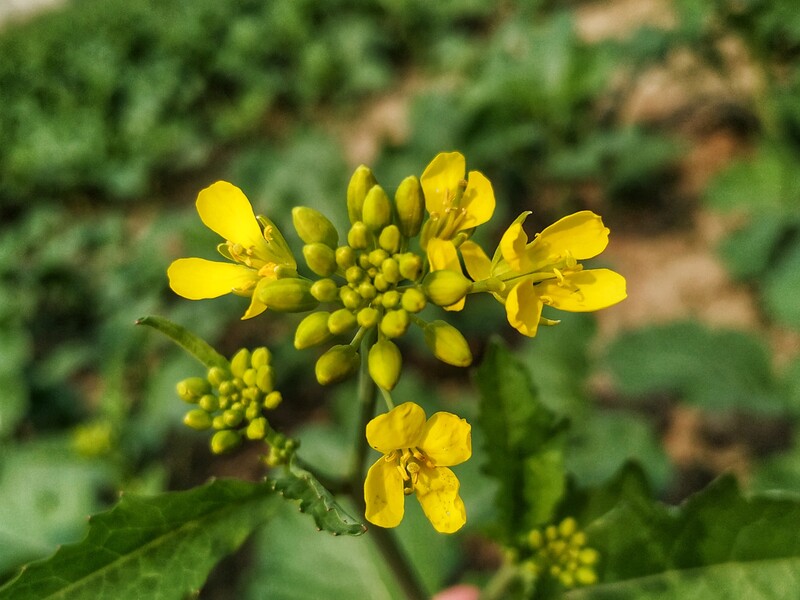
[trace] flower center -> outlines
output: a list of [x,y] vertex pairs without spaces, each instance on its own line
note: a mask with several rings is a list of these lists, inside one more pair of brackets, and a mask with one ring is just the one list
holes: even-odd
[[431,214],[431,220],[435,223],[433,237],[441,239],[450,239],[460,230],[460,226],[466,216],[466,208],[460,206],[463,195],[467,185],[467,181],[462,179],[459,182],[455,190],[446,189],[444,194],[443,207],[441,212],[436,212]]
[[423,451],[416,447],[412,448],[400,449],[394,451],[385,457],[386,462],[395,462],[398,470],[403,480],[404,490],[404,495],[409,495],[414,492],[414,488],[418,480],[419,472],[424,468],[432,468],[436,465],[427,457]]

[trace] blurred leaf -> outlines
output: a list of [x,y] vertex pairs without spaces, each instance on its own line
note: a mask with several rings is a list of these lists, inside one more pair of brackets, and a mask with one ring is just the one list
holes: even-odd
[[728,270],[734,278],[741,279],[754,278],[767,271],[771,267],[770,263],[776,251],[779,242],[786,232],[787,224],[785,216],[780,213],[766,212],[753,215],[749,223],[733,232],[721,241],[719,250]]
[[800,240],[796,240],[779,260],[773,264],[766,276],[763,289],[763,297],[768,310],[775,319],[795,329],[800,329],[800,303],[798,299],[798,290],[800,290]]
[[686,402],[708,410],[744,410],[768,413],[786,411],[786,400],[778,388],[772,371],[768,352],[762,341],[747,333],[730,330],[711,330],[696,322],[680,322],[666,325],[652,326],[623,334],[607,350],[607,364],[621,393],[633,397],[667,393],[676,395]]
[[477,384],[480,391],[480,406],[479,423],[486,437],[485,448],[488,462],[485,466],[487,474],[499,480],[500,484],[496,499],[499,516],[498,520],[507,538],[512,538],[519,532],[531,529],[552,519],[553,511],[563,494],[565,483],[563,452],[565,424],[541,403],[525,367],[499,341],[495,340],[488,346],[483,362],[477,371]]
[[201,587],[209,572],[220,559],[236,549],[257,526],[272,515],[270,504],[273,494],[271,486],[232,480],[221,480],[183,492],[171,492],[152,497],[125,495],[112,510],[91,517],[88,535],[82,542],[61,547],[50,559],[32,564],[0,590],[0,599],[17,600],[73,597],[130,599],[151,598],[180,600]]

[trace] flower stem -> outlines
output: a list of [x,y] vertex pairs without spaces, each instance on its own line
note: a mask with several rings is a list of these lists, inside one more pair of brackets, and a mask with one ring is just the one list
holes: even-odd
[[506,596],[510,587],[519,578],[519,572],[517,567],[511,564],[505,563],[494,575],[482,591],[479,600],[500,600]]

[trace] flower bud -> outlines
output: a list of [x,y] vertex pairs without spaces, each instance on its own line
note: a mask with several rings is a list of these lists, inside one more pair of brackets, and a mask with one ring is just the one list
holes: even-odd
[[378,240],[379,246],[389,254],[394,254],[400,249],[401,235],[399,228],[395,224],[391,224],[385,227],[384,227],[379,236]]
[[335,250],[335,255],[337,264],[341,269],[345,270],[355,265],[356,257],[354,248],[348,245],[349,246],[341,246]]
[[402,358],[398,347],[392,342],[388,340],[380,340],[373,345],[370,350],[368,356],[368,367],[370,375],[375,383],[385,390],[390,391],[394,388],[399,378],[402,364]]
[[212,423],[211,416],[205,411],[201,409],[195,409],[186,413],[183,420],[184,424],[193,429],[198,430],[205,430],[211,427]]
[[358,294],[365,300],[371,300],[375,298],[377,294],[376,288],[373,284],[368,281],[364,281],[360,283],[357,289]]
[[215,395],[211,394],[206,394],[199,399],[198,405],[201,409],[207,412],[211,413],[219,409],[219,400]]
[[333,224],[323,214],[316,210],[308,207],[296,207],[292,209],[292,217],[293,223],[298,235],[305,244],[323,243],[334,251],[338,244],[338,233]]
[[340,298],[345,308],[352,310],[358,309],[361,305],[363,300],[359,293],[353,289],[345,286],[340,289]]
[[417,280],[422,270],[422,260],[420,256],[412,253],[407,253],[399,257],[399,270],[403,278],[413,281]]
[[381,303],[384,308],[391,309],[396,308],[400,302],[401,298],[401,294],[396,290],[391,290],[382,295]]
[[328,329],[332,334],[337,335],[344,333],[355,327],[357,320],[352,311],[345,308],[332,312],[328,320]]
[[315,371],[318,382],[322,385],[326,385],[344,380],[357,371],[360,361],[359,355],[355,348],[349,345],[336,345],[331,348],[320,357],[317,361]]
[[446,307],[454,304],[462,299],[467,293],[471,287],[471,281],[458,272],[449,270],[440,270],[429,273],[425,278],[422,284],[423,289],[427,297],[435,304]]
[[369,168],[361,164],[354,172],[350,180],[347,191],[347,204],[348,216],[352,224],[362,219],[362,208],[366,197],[369,190],[377,184],[377,181]]
[[401,300],[402,309],[415,314],[422,311],[425,307],[427,303],[427,299],[422,291],[415,286],[404,291]]
[[201,397],[211,391],[211,387],[207,379],[200,377],[192,377],[181,381],[177,384],[176,388],[178,396],[185,402],[194,404],[198,402]]
[[373,267],[379,267],[382,265],[383,261],[389,258],[388,253],[384,249],[379,248],[371,251],[368,255],[369,264]]
[[351,266],[346,270],[345,274],[345,278],[349,284],[355,284],[359,282],[366,277],[366,273],[362,268],[358,266]]
[[392,207],[389,198],[384,190],[378,185],[374,185],[368,192],[363,204],[362,215],[362,219],[367,228],[373,231],[379,231],[391,222],[392,212]]
[[260,417],[261,413],[261,405],[253,403],[246,407],[245,414],[245,418],[249,423],[255,419]]
[[361,327],[370,328],[377,324],[380,315],[377,309],[370,307],[366,307],[357,312],[357,322]]
[[303,248],[303,254],[307,264],[314,273],[323,277],[327,277],[336,272],[337,268],[335,257],[335,251],[330,247],[320,242],[307,244]]
[[242,348],[234,355],[230,362],[232,374],[236,377],[242,377],[245,372],[250,366],[251,355],[249,350],[245,348]]
[[381,265],[381,273],[387,282],[391,284],[397,284],[401,279],[398,261],[393,258],[386,258]]
[[215,433],[211,440],[211,449],[214,454],[222,454],[230,451],[236,448],[241,442],[241,436],[236,432],[224,429]]
[[219,389],[219,386],[230,378],[230,373],[226,370],[219,367],[211,367],[208,372],[207,379],[212,386]]
[[242,421],[244,417],[243,411],[235,409],[227,409],[222,415],[224,423],[228,427],[235,427],[239,425]]
[[282,401],[282,394],[278,391],[271,391],[265,398],[263,404],[265,409],[271,410],[277,407]]
[[251,366],[256,369],[258,369],[262,366],[269,364],[271,357],[271,353],[267,347],[262,346],[257,348],[252,351],[251,358]]
[[419,233],[424,215],[425,207],[424,199],[420,183],[416,176],[409,176],[404,179],[398,187],[395,195],[395,199],[400,231],[405,237],[410,238],[414,237]]
[[369,233],[366,225],[360,221],[356,221],[351,227],[348,233],[348,245],[354,249],[365,249],[369,244]]
[[258,389],[265,393],[268,393],[272,391],[274,387],[274,371],[271,366],[267,365],[258,368],[256,379],[256,385]]
[[266,418],[262,417],[252,419],[246,430],[246,435],[249,440],[263,440],[266,434],[268,423]]
[[320,302],[333,302],[337,300],[339,292],[338,287],[335,281],[331,279],[326,278],[315,281],[312,285],[310,291],[312,295]]
[[380,325],[381,332],[388,338],[394,338],[402,336],[406,331],[409,325],[409,320],[408,313],[401,309],[399,310],[391,310],[386,313],[382,319]]
[[332,335],[328,328],[328,320],[331,314],[326,311],[318,311],[310,314],[303,319],[298,325],[295,333],[294,344],[295,348],[299,350],[309,348],[327,341]]
[[261,286],[258,298],[271,309],[277,312],[304,312],[315,309],[319,302],[310,294],[311,282],[305,279],[295,278],[272,280]]
[[454,327],[442,320],[436,320],[426,325],[423,330],[425,343],[431,350],[436,358],[448,364],[461,367],[469,366],[472,362],[472,355],[468,343],[461,333]]

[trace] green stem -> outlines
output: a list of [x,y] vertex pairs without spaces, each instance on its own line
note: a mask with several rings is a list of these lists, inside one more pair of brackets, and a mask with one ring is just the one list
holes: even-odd
[[505,563],[490,580],[481,593],[479,600],[500,600],[507,596],[509,588],[519,578],[519,569],[514,565],[509,563]]

